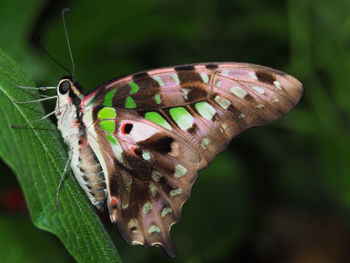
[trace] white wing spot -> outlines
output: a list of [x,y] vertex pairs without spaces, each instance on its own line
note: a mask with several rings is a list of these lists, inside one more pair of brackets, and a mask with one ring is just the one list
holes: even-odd
[[158,76],[153,76],[153,79],[158,82],[158,83],[160,86],[164,86],[164,83],[162,79]]
[[263,104],[259,104],[255,107],[259,109],[264,108],[264,105]]
[[251,87],[256,91],[261,94],[264,94],[265,92],[265,90],[263,88],[256,86]]
[[185,111],[181,111],[176,117],[175,115],[173,116],[170,109],[170,114],[172,115],[173,119],[176,123],[182,130],[186,130],[192,127],[194,123],[194,119],[192,115],[184,108],[181,108]]
[[152,209],[152,205],[149,201],[145,203],[143,207],[143,213],[145,214],[149,213]]
[[208,120],[211,120],[216,113],[216,111],[214,107],[213,107],[208,103],[204,101],[205,102],[199,102],[195,104],[195,106],[200,115]]
[[209,138],[203,138],[203,143],[207,145],[209,145],[211,141],[210,140]]
[[147,161],[150,161],[151,162],[153,158],[152,154],[150,152],[144,151],[142,154],[142,158]]
[[255,72],[250,72],[248,73],[251,78],[257,80],[258,79]]
[[172,208],[168,207],[164,207],[162,210],[161,215],[161,217],[165,217],[166,215],[173,212]]
[[243,98],[248,94],[245,90],[238,86],[234,86],[231,88],[231,92],[235,95],[241,98]]
[[175,169],[175,174],[173,175],[177,178],[184,176],[187,172],[187,169],[184,167],[180,165],[177,165]]
[[204,83],[208,83],[209,79],[208,75],[207,74],[203,72],[203,73],[200,74],[201,77]]
[[175,72],[172,76],[172,77],[176,83],[177,84],[179,85],[180,83],[178,76]]
[[[123,157],[123,150],[119,143],[115,139],[115,143],[113,143],[109,142],[109,143],[112,148],[113,152],[115,155],[118,161],[122,163],[123,164],[125,164],[126,163]],[[116,139],[115,138],[114,135],[112,138]]]
[[281,85],[277,80],[272,83],[280,90],[282,90]]
[[182,189],[180,188],[176,189],[170,191],[170,196],[173,197],[182,193]]
[[152,172],[152,177],[153,181],[158,182],[159,182],[160,178],[164,176],[159,172],[155,170]]
[[279,101],[280,100],[276,98],[272,101],[275,103],[278,103]]
[[215,101],[224,109],[227,109],[231,104],[232,103],[228,100],[218,95],[215,97]]
[[242,119],[246,118],[246,115],[242,113],[242,114],[239,115],[238,118]]
[[167,154],[169,154],[171,156],[175,157],[179,156],[180,153],[179,148],[179,144],[177,142],[173,142],[171,145],[171,152]]
[[153,197],[155,197],[158,191],[158,189],[156,185],[151,181],[149,184],[149,188],[151,193]]
[[190,90],[185,88],[181,88],[182,93],[183,92],[185,100],[189,99],[188,98],[188,94]]
[[228,70],[222,70],[221,74],[225,76],[228,76]]
[[[128,223],[128,225],[129,229],[136,228],[138,225],[138,220],[136,218],[132,218]],[[132,232],[135,232],[136,230],[137,229],[133,229]]]
[[216,87],[219,88],[221,85],[221,81],[217,81],[216,83]]
[[[134,127],[131,131],[129,135],[133,138],[135,142],[142,141],[151,137],[158,132],[158,129],[154,128],[154,127],[147,124],[141,123],[133,123]],[[125,134],[124,136],[126,136]]]
[[201,146],[205,151],[207,148],[207,144],[208,146],[211,142],[209,138],[203,138],[201,145]]
[[158,233],[160,233],[160,228],[153,224],[149,227],[148,232],[149,234]]

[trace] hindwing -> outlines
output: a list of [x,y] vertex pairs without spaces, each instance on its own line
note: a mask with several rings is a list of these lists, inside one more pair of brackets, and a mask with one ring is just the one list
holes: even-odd
[[[101,161],[107,180],[107,202],[112,222],[116,223],[123,238],[132,244],[153,245],[158,245],[163,247],[169,255],[175,256],[175,248],[171,240],[169,231],[172,225],[180,219],[182,205],[189,198],[192,185],[197,177],[198,164],[200,163],[200,156],[192,146],[185,141],[181,137],[150,121],[140,117],[134,112],[120,110],[113,119],[97,119],[87,130],[87,137],[92,147]],[[113,129],[109,129],[103,122],[112,122]]]

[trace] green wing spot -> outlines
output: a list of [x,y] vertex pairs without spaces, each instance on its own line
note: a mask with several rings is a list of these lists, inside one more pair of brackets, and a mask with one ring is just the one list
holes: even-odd
[[110,143],[117,145],[118,143],[114,137],[110,134],[106,134],[106,137]]
[[200,115],[205,118],[209,120],[211,120],[214,115],[216,114],[216,110],[208,103],[204,101],[205,102],[199,102],[195,104],[195,106]]
[[182,130],[186,130],[192,127],[194,122],[194,120],[192,116],[185,108],[181,107],[177,107],[175,108],[171,108],[169,111],[170,114],[173,119],[176,123]]
[[114,95],[116,91],[115,89],[114,89],[110,91],[105,95],[105,99],[104,106],[108,106],[110,107],[114,106],[112,104],[112,100]]
[[170,192],[171,197],[173,197],[177,195],[180,195],[182,193],[182,189],[180,188],[172,190]]
[[114,119],[116,116],[116,112],[114,108],[106,107],[102,108],[98,113],[98,119]]
[[99,124],[102,129],[107,132],[112,133],[115,131],[115,124],[114,120],[103,120],[102,122],[101,120]]
[[130,94],[135,94],[133,93],[139,92],[137,91],[141,88],[134,82],[130,82],[129,85],[131,88]]
[[156,94],[154,97],[155,102],[158,104],[162,103],[161,102],[160,94]]
[[148,112],[145,114],[145,118],[163,127],[167,129],[172,130],[171,126],[169,124],[159,113],[155,112]]
[[128,96],[125,101],[125,108],[130,108],[128,109],[132,108],[136,108],[137,104],[135,102],[132,98],[131,96]]
[[152,209],[152,205],[149,201],[145,203],[143,207],[143,213],[145,214],[149,213]]
[[149,234],[158,233],[160,233],[161,232],[159,227],[155,226],[157,225],[152,224],[149,228],[148,231]]
[[164,207],[166,208],[163,208],[161,213],[161,217],[164,217],[168,214],[173,212],[172,208],[168,207]]

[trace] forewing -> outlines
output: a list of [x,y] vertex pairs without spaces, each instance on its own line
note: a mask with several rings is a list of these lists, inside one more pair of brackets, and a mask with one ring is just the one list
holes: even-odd
[[91,104],[108,106],[133,112],[167,128],[173,132],[180,135],[202,155],[200,168],[206,167],[213,159],[215,155],[224,150],[232,138],[250,127],[264,124],[276,119],[291,110],[299,101],[303,92],[303,88],[300,82],[293,77],[282,72],[262,66],[240,63],[212,63],[210,64],[201,64],[187,65],[170,68],[158,69],[127,76],[118,80],[110,82],[104,85],[85,101]]

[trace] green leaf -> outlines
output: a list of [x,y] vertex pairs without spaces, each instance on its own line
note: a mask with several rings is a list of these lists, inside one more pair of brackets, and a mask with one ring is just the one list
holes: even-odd
[[55,126],[48,120],[33,123],[23,128],[15,129],[11,126],[22,124],[44,116],[44,111],[40,103],[16,104],[15,101],[25,101],[34,99],[38,96],[32,95],[31,91],[19,89],[15,84],[23,86],[34,86],[29,77],[0,49],[0,113],[1,117],[0,130],[0,155],[16,174],[24,193],[34,224],[40,228],[53,233],[59,237],[73,257],[79,262],[121,262],[114,245],[84,194],[72,176],[68,176],[64,183],[60,196],[60,205],[59,210],[56,209],[55,196],[62,171],[67,159],[67,153],[61,137]]

